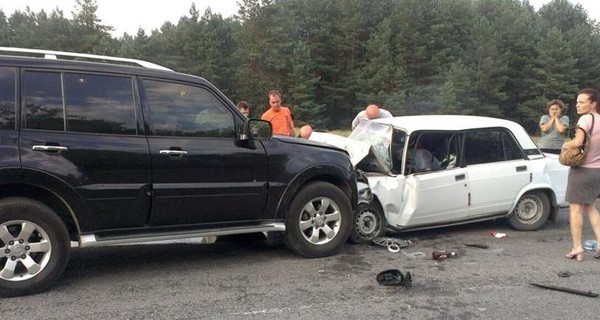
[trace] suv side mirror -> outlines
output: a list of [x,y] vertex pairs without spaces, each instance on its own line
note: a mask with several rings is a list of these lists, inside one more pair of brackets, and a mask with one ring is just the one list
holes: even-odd
[[242,132],[240,136],[240,140],[269,140],[272,136],[272,128],[270,122],[264,120],[256,119],[248,119],[244,124],[242,128]]

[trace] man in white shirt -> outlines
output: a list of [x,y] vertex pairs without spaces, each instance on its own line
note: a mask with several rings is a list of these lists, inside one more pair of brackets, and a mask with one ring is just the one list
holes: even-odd
[[354,130],[359,123],[363,121],[368,120],[380,118],[389,118],[393,117],[391,113],[384,109],[379,108],[376,104],[371,104],[366,107],[366,109],[358,113],[356,117],[352,120],[352,130]]

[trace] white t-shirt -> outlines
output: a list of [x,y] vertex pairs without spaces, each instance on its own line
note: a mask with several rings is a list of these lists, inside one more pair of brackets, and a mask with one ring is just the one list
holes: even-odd
[[[361,110],[353,120],[352,123],[352,130],[356,128],[360,122],[367,120],[369,120],[366,114],[366,110]],[[378,118],[390,118],[394,116],[388,111],[380,108],[379,110],[379,114]]]

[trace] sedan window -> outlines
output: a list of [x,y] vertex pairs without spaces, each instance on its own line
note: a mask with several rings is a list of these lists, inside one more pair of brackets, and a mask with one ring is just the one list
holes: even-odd
[[505,161],[519,159],[523,159],[523,153],[513,137],[504,130],[497,129],[482,131],[474,131],[466,133],[465,138],[465,161],[467,165]]

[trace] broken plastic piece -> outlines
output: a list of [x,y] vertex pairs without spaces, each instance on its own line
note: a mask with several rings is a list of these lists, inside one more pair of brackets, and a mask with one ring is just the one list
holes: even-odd
[[433,251],[432,254],[432,258],[435,260],[441,260],[446,259],[452,257],[456,257],[456,252],[450,251]]
[[493,231],[490,231],[490,235],[496,238],[503,238],[507,236],[507,234],[505,233],[497,232]]

